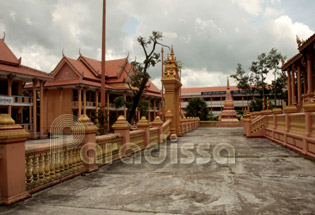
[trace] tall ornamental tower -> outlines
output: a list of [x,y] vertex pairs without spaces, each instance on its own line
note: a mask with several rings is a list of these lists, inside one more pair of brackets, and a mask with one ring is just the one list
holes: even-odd
[[179,76],[179,71],[176,62],[176,57],[174,57],[174,51],[172,46],[170,56],[167,57],[167,60],[161,81],[165,90],[165,106],[164,110],[166,115],[165,118],[170,117],[172,118],[171,129],[171,135],[175,136],[181,136],[180,129],[180,112],[179,105],[180,101],[179,92],[181,88],[182,84],[181,84]]
[[221,114],[221,121],[228,121],[226,122],[233,121],[238,121],[237,117],[236,116],[236,112],[234,108],[234,104],[230,89],[229,83],[229,79],[227,76],[227,84],[226,97],[224,103],[224,108]]

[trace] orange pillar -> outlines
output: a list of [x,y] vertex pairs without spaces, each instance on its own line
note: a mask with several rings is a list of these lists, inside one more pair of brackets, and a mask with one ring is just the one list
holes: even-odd
[[[124,117],[127,118],[126,113],[126,105],[124,103]],[[126,102],[126,92],[124,92],[123,97]]]
[[33,125],[31,125],[32,123],[32,106],[29,106],[29,125],[30,123],[29,127],[29,131],[33,130]]
[[297,75],[298,91],[298,103],[301,104],[302,102],[302,92],[301,77],[301,67],[302,66],[298,65],[297,70]]
[[43,137],[44,133],[44,83],[41,79],[40,84],[40,137]]
[[150,107],[150,99],[148,99],[148,121],[151,122],[151,118]]
[[156,116],[156,100],[155,99],[153,100],[154,106],[154,120]]
[[288,90],[288,105],[292,105],[292,99],[291,84],[291,79],[290,72],[291,71],[287,70],[288,76],[287,84]]
[[303,86],[304,90],[304,94],[307,94],[307,75],[306,71],[303,71],[303,75],[304,81]]
[[107,92],[107,122],[108,132],[110,129],[110,108],[109,110],[110,106],[110,94],[111,93]]
[[37,80],[33,80],[33,126],[32,137],[35,138],[36,138],[37,134],[36,136],[37,128],[37,94],[36,90]]
[[99,94],[98,88],[95,92],[95,102],[96,110],[96,114],[98,114],[98,110],[99,102],[98,103],[99,97],[98,98]]
[[83,106],[84,104],[83,111],[83,115],[86,115],[86,103],[87,105],[86,100],[86,89],[84,86],[83,91]]
[[[9,75],[7,79],[8,83],[8,96],[11,97],[12,95],[12,77]],[[8,107],[8,113],[11,118],[12,116],[12,107],[10,104]]]
[[59,91],[60,94],[59,98],[60,102],[59,100],[60,106],[60,115],[63,114],[63,90],[60,86]]
[[311,53],[308,53],[307,56],[307,71],[308,87],[308,94],[311,94],[313,91],[313,86],[312,71],[312,62]]
[[295,105],[296,103],[296,94],[295,79],[295,69],[293,66],[291,73],[291,77],[292,93],[292,105]]
[[78,118],[81,116],[82,112],[82,97],[81,99],[82,90],[80,86],[78,89]]
[[25,142],[29,135],[20,125],[16,125],[13,119],[7,114],[0,114],[0,125],[2,129],[0,131],[0,153],[1,157],[0,164],[0,188],[1,192],[0,199],[0,204],[10,204],[18,201],[27,197],[25,178]]

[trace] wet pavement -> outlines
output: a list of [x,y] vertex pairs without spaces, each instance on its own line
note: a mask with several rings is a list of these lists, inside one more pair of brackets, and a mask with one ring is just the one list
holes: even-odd
[[[260,214],[315,214],[315,163],[281,146],[263,138],[249,139],[243,137],[242,128],[200,128],[179,138],[178,143],[169,143],[160,145],[160,149],[150,150],[137,154],[124,161],[118,161],[110,165],[103,166],[96,172],[80,176],[35,194],[29,199],[10,206],[0,206],[0,214],[21,214],[25,215],[34,214],[120,214]],[[235,149],[235,157],[232,155]]]

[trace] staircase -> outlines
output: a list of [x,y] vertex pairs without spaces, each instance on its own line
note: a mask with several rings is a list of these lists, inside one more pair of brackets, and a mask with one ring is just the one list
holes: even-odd
[[263,115],[261,116],[259,116],[254,119],[251,123],[250,128],[250,137],[263,137],[265,134],[266,117]]

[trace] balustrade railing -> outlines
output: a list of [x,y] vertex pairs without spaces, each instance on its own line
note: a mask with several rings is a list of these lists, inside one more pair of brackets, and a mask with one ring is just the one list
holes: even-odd
[[105,135],[97,136],[96,138],[96,142],[98,146],[96,149],[97,149],[97,162],[99,165],[103,165],[109,163],[110,163],[115,160],[119,159],[120,147],[122,144],[122,136],[119,134],[108,134],[110,135]]
[[26,179],[26,188],[31,192],[37,188],[47,185],[54,184],[54,182],[58,182],[63,179],[73,175],[80,174],[83,170],[83,163],[80,156],[81,145],[73,146],[70,147],[61,145],[53,148],[53,149],[48,145],[44,145],[40,146],[34,146],[26,148],[26,173],[25,171]]
[[170,133],[170,125],[171,121],[169,120],[167,120],[162,126],[163,139],[165,140],[169,135]]
[[276,115],[276,129],[279,130],[285,130],[286,126],[285,121],[285,114],[278,114],[280,115]]
[[159,140],[159,129],[157,128],[151,128],[150,131],[150,145],[158,144]]
[[145,145],[144,147],[144,131],[142,130],[134,130],[136,131],[131,131],[130,134],[130,149],[134,152],[138,151],[142,149],[144,149]]
[[288,115],[289,119],[289,127],[290,131],[299,132],[297,133],[305,132],[305,114],[303,113],[298,113],[296,114],[290,114]]

